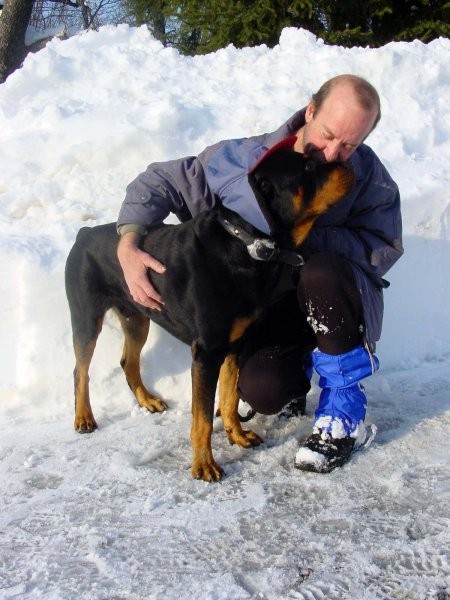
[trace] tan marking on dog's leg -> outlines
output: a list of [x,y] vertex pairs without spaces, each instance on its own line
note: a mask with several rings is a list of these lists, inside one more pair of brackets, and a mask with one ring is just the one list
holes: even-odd
[[251,430],[243,430],[238,415],[238,408],[239,398],[237,390],[238,372],[237,360],[235,354],[228,354],[221,367],[219,377],[219,410],[224,426],[225,431],[231,444],[236,444],[242,447],[247,447],[258,446],[263,440]]
[[75,430],[81,433],[92,433],[97,427],[97,425],[92,412],[89,393],[89,368],[95,348],[97,339],[102,327],[103,318],[97,321],[97,330],[96,337],[90,342],[86,344],[82,344],[75,336],[73,342],[76,361],[74,372],[75,412],[74,426]]
[[136,398],[140,406],[152,412],[163,412],[168,408],[165,402],[149,392],[143,383],[141,377],[140,358],[142,349],[147,339],[148,335],[150,322],[148,318],[143,315],[139,314],[127,317],[119,313],[118,314],[125,336],[122,357],[120,363],[124,371],[129,386]]
[[249,317],[244,317],[235,319],[230,331],[229,340],[231,344],[236,341],[242,337],[249,326],[256,320],[258,315],[256,314]]
[[[241,318],[237,318],[234,322],[231,328],[229,336],[229,342],[232,343],[240,339],[245,332],[249,325],[250,325],[256,320],[257,316],[254,316]],[[217,417],[221,416],[221,410],[220,403],[216,413]]]
[[213,427],[213,419],[215,386],[217,382],[217,374],[207,373],[205,366],[200,364],[194,359],[192,366],[192,419],[191,440],[193,452],[192,471],[192,476],[197,479],[211,482],[220,480],[223,475],[223,470],[215,461],[212,454],[211,439]]

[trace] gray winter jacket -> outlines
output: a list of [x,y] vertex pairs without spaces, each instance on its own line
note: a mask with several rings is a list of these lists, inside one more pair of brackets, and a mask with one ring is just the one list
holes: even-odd
[[[270,232],[247,180],[247,173],[269,147],[284,138],[297,132],[304,123],[304,109],[295,114],[276,131],[249,138],[222,141],[205,149],[201,154],[161,163],[153,163],[128,186],[117,224],[120,234],[130,229],[144,234],[149,226],[161,224],[172,211],[182,222],[213,206],[218,201],[236,212],[253,225],[266,233]],[[390,284],[382,278],[403,253],[399,189],[374,152],[367,145],[361,144],[350,158],[356,177],[356,184],[350,194],[317,220],[305,243],[306,252],[333,251],[349,260],[355,273],[357,284],[362,296],[365,320],[365,336],[372,347],[380,337],[383,312],[383,289]]]

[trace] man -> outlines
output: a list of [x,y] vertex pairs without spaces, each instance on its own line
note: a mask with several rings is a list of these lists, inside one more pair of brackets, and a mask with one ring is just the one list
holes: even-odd
[[258,412],[274,415],[286,405],[302,410],[313,367],[318,372],[321,391],[312,434],[304,441],[295,458],[296,468],[318,472],[328,472],[346,462],[355,446],[365,440],[366,398],[360,381],[378,369],[378,360],[373,353],[381,332],[383,308],[383,289],[389,285],[382,277],[402,254],[400,202],[398,188],[372,150],[362,143],[380,120],[380,101],[376,90],[364,79],[351,75],[340,75],[326,82],[312,98],[307,107],[295,114],[275,132],[244,139],[223,141],[205,149],[199,156],[152,164],[130,184],[118,219],[119,243],[117,254],[134,301],[160,311],[164,301],[147,278],[147,268],[162,273],[166,267],[139,249],[139,241],[149,225],[161,224],[171,211],[184,221],[221,202],[266,234],[270,231],[247,181],[247,173],[272,145],[293,134],[298,137],[293,149],[322,161],[351,161],[357,181],[351,193],[316,222],[301,250],[306,262],[302,268],[286,273],[274,294],[273,306],[239,358],[239,395]]

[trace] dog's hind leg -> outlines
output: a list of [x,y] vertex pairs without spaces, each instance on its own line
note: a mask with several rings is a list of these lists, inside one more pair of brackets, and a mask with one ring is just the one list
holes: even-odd
[[122,357],[120,363],[123,369],[129,386],[141,407],[145,408],[151,412],[162,412],[167,409],[166,403],[149,392],[144,385],[141,378],[140,361],[141,352],[148,336],[150,321],[146,316],[139,313],[135,313],[127,316],[117,311],[125,336]]
[[75,404],[75,410],[74,429],[80,433],[89,433],[95,430],[97,426],[91,407],[89,393],[89,367],[95,348],[97,339],[102,327],[103,320],[103,316],[97,319],[93,324],[93,330],[91,335],[87,335],[74,331],[73,336],[73,342],[76,361],[74,372]]
[[220,415],[223,421],[225,431],[231,444],[238,444],[239,446],[246,447],[258,446],[263,440],[251,430],[243,430],[240,421],[238,411],[239,396],[237,391],[238,369],[237,362],[235,354],[228,354],[225,358],[220,370],[219,381],[219,409]]

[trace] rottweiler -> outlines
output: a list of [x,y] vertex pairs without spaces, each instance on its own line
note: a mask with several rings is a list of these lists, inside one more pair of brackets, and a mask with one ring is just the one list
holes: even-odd
[[263,441],[253,431],[243,430],[239,419],[237,385],[238,374],[237,357],[247,329],[257,320],[267,306],[284,263],[299,267],[303,262],[298,250],[316,219],[349,192],[354,182],[353,171],[343,163],[318,163],[281,143],[278,148],[269,150],[248,175],[249,182],[271,230],[271,237],[265,235],[221,204],[184,223],[156,226],[142,239],[141,248],[167,266],[165,274],[149,273],[149,277],[166,302],[161,311],[150,310],[132,301],[117,256],[118,236],[115,223],[81,229],[67,259],[65,273],[66,292],[70,309],[76,362],[74,372],[75,400],[75,429],[83,434],[97,429],[89,398],[89,367],[106,310],[112,309],[117,313],[125,335],[121,364],[127,381],[139,404],[152,412],[163,412],[167,407],[166,403],[148,391],[142,382],[140,370],[140,354],[148,336],[150,319],[192,348],[192,419],[191,439],[193,451],[192,476],[208,481],[220,481],[224,470],[214,461],[211,445],[216,387],[219,381],[219,410],[229,442],[245,447],[257,446]]

